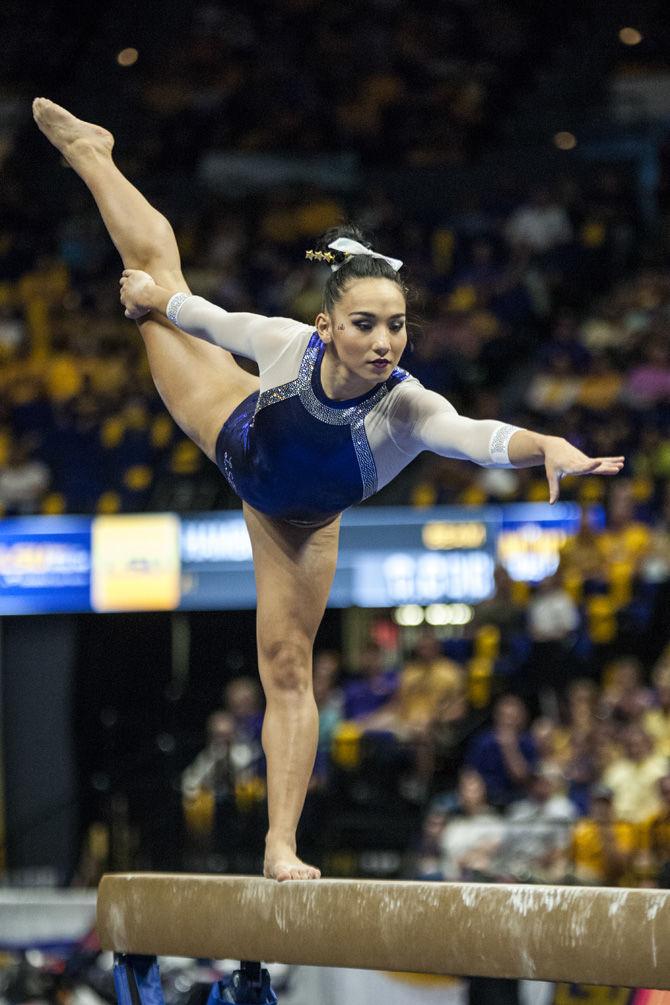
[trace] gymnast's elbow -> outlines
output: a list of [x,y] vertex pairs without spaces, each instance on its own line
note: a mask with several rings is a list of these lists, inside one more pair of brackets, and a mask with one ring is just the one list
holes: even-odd
[[430,417],[422,426],[419,433],[422,449],[430,451],[442,457],[471,462],[481,467],[492,467],[499,466],[490,449],[490,422],[472,419],[444,411]]

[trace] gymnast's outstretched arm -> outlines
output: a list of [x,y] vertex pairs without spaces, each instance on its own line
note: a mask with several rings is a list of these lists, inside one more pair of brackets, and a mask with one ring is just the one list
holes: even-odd
[[152,310],[160,312],[181,329],[189,334],[241,356],[254,360],[261,369],[275,361],[294,333],[306,327],[299,322],[285,318],[271,318],[247,312],[229,312],[201,297],[159,287],[147,273],[137,270],[124,270],[120,281],[122,302],[126,310],[126,316],[137,319]]
[[459,415],[446,399],[414,382],[407,382],[391,418],[391,435],[402,449],[414,454],[426,449],[443,456],[470,460],[480,465],[517,468],[544,465],[549,485],[550,503],[558,499],[560,478],[564,475],[616,475],[621,469],[625,460],[622,456],[590,458],[561,437],[545,435],[494,420],[475,420]]

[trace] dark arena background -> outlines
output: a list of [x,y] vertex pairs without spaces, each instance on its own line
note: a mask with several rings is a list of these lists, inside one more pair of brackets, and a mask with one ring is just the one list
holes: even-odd
[[[238,500],[221,474],[173,422],[154,387],[140,336],[118,302],[121,264],[86,187],[32,122],[31,100],[42,95],[113,132],[119,168],[172,223],[191,290],[228,310],[315,321],[329,268],[304,259],[323,231],[350,220],[372,235],[375,250],[400,258],[417,295],[408,312],[412,339],[401,365],[466,416],[501,420],[569,440],[590,456],[626,455],[617,478],[566,477],[553,507],[542,467],[497,470],[424,452],[381,492],[344,515],[337,575],[315,646],[314,683],[319,715],[319,749],[298,836],[300,853],[329,877],[668,888],[670,883],[670,20],[664,3],[467,0],[249,0],[245,2],[66,4],[6,1],[0,14],[0,666],[0,948],[0,1003],[113,999],[109,957],[80,929],[92,925],[91,894],[104,872],[137,870],[258,875],[262,869],[267,810],[251,550]],[[413,983],[376,972],[346,987],[336,969],[316,977],[277,967],[286,1003],[328,996],[468,1002],[667,1001],[648,992],[472,978]],[[183,963],[164,991],[168,1005],[188,1002],[199,977]],[[34,936],[44,896],[53,907],[53,937]]]

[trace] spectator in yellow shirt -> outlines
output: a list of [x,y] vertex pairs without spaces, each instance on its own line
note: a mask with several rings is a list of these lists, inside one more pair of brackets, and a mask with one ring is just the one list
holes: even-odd
[[615,814],[617,818],[639,824],[646,820],[660,810],[660,800],[658,792],[658,780],[668,772],[668,758],[654,752],[650,738],[641,726],[630,724],[623,733],[624,754],[614,760],[604,772],[602,778],[603,783],[614,791]]
[[570,845],[570,857],[574,876],[580,883],[610,886],[625,885],[630,881],[630,869],[638,844],[636,828],[629,822],[617,819],[614,812],[614,793],[604,785],[596,785],[591,792],[591,816],[580,819],[573,827]]
[[437,723],[451,722],[466,715],[464,671],[460,665],[442,656],[438,639],[432,631],[424,629],[417,643],[413,657],[401,671],[398,688],[393,697],[381,708],[365,720],[365,730],[379,730],[391,732],[400,740],[411,745],[414,751],[415,775],[410,780],[412,791],[406,792],[408,798],[423,798],[429,787],[435,770],[436,756],[435,727]]
[[623,481],[614,486],[609,494],[607,527],[598,538],[598,547],[602,558],[610,567],[614,564],[624,564],[630,567],[634,575],[650,546],[651,534],[649,527],[635,519],[635,502],[631,481]]
[[424,631],[417,642],[412,659],[407,662],[401,673],[397,701],[397,711],[400,721],[411,726],[425,726],[435,718],[437,711],[450,701],[460,699],[464,689],[463,671],[460,665],[446,658],[441,655],[439,641],[432,631]]
[[465,690],[464,671],[460,665],[441,655],[439,641],[432,631],[425,630],[417,642],[412,659],[407,662],[401,672],[397,692],[385,706],[366,720],[366,728],[390,729],[401,738],[408,738],[424,732],[437,720],[445,715],[451,703],[457,703],[460,707]]
[[647,885],[653,884],[667,889],[670,884],[670,773],[658,779],[658,790],[661,802],[661,808],[640,826],[640,855],[638,861],[638,867]]

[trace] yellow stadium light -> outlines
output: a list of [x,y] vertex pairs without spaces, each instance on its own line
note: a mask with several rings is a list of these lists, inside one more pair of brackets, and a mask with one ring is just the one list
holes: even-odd
[[637,45],[642,41],[643,37],[639,30],[631,27],[622,27],[618,34],[619,39],[624,45],[631,46]]
[[553,140],[554,144],[558,149],[566,151],[574,149],[577,145],[577,141],[575,135],[568,131],[559,131],[554,135]]
[[133,65],[137,62],[139,54],[137,48],[129,47],[121,50],[117,55],[116,59],[118,64],[123,67],[128,67]]

